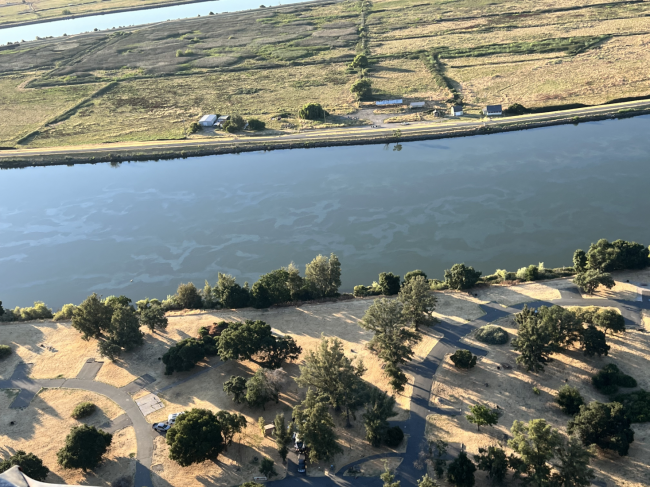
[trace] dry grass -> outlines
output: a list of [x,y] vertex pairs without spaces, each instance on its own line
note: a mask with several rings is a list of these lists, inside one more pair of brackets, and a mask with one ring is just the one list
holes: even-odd
[[[99,426],[109,419],[113,419],[123,412],[118,406],[106,397],[90,392],[65,389],[48,389],[40,392],[33,400],[29,407],[23,410],[8,409],[13,398],[12,394],[0,393],[0,409],[3,413],[3,427],[0,431],[0,456],[8,456],[19,449],[36,454],[50,470],[47,481],[55,483],[78,484],[86,484],[100,486],[109,486],[112,481],[124,475],[135,475],[135,460],[129,455],[135,455],[136,451],[135,433],[131,426],[114,434],[112,445],[98,468],[85,474],[80,470],[65,470],[58,466],[55,453],[64,445],[65,438],[72,427],[83,423]],[[79,421],[73,419],[70,415],[75,406],[81,401],[90,401],[97,405],[98,410],[89,417]],[[8,426],[12,420],[16,424]]]
[[559,289],[563,289],[573,287],[571,279],[556,279],[551,280],[512,285],[494,285],[477,290],[478,298],[486,301],[490,301],[507,306],[539,300],[548,301],[561,298]]
[[[468,372],[458,370],[447,359],[439,368],[432,387],[432,402],[438,406],[460,409],[464,415],[454,418],[429,416],[427,434],[431,438],[441,438],[451,442],[463,443],[470,454],[476,454],[479,447],[502,442],[503,434],[507,434],[514,420],[527,421],[542,417],[565,435],[568,418],[555,403],[556,391],[565,383],[578,388],[585,401],[597,400],[607,402],[607,398],[599,393],[591,386],[590,377],[607,363],[615,362],[625,371],[637,379],[640,387],[648,389],[650,377],[647,373],[647,357],[650,350],[650,338],[646,334],[632,331],[620,336],[608,337],[608,342],[612,347],[609,357],[586,359],[577,349],[555,355],[542,374],[530,374],[515,366],[516,354],[509,345],[491,346],[487,357],[481,359],[475,368]],[[611,485],[647,485],[650,478],[650,473],[644,460],[650,451],[646,438],[650,430],[648,425],[634,424],[635,442],[631,445],[629,457],[624,457],[600,452],[593,464],[599,478]],[[468,423],[465,416],[471,406],[477,402],[494,407],[499,406],[502,415],[496,427],[484,427],[478,434],[475,426]],[[514,336],[517,332],[514,321],[510,318],[496,323]],[[496,368],[504,362],[514,367],[510,370]],[[482,345],[467,337],[466,342],[478,346]],[[541,394],[537,395],[532,392],[532,387],[539,387]],[[483,485],[483,475],[477,475],[478,485]]]
[[387,458],[385,459],[380,459],[370,460],[359,465],[360,471],[356,472],[352,475],[346,472],[343,476],[364,477],[379,477],[387,468],[393,472],[402,462],[403,458]]

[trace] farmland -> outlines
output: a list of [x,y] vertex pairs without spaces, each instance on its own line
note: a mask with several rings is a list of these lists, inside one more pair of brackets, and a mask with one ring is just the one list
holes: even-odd
[[[359,104],[349,88],[362,75],[371,81],[373,99],[426,100],[428,109],[462,101],[469,117],[476,117],[484,104],[521,104],[527,107],[548,107],[575,104],[599,104],[619,98],[647,95],[650,88],[648,3],[635,0],[605,3],[562,1],[522,2],[440,1],[372,1],[323,2],[188,19],[119,31],[99,32],[0,47],[0,81],[2,101],[0,112],[3,120],[12,120],[12,113],[27,113],[34,105],[44,106],[27,123],[0,125],[0,146],[42,147],[185,138],[187,125],[204,113],[237,114],[267,122],[266,136],[292,133],[302,127],[341,127],[372,122],[354,119]],[[321,103],[331,115],[323,122],[302,122],[296,118],[298,109],[307,102]],[[356,54],[366,52],[371,62],[365,73],[348,66]],[[232,137],[220,131],[202,130],[190,138]],[[385,113],[385,118],[401,121],[400,115]]]

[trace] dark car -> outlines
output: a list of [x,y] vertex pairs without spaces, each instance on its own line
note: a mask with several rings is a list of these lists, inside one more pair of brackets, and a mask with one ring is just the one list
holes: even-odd
[[305,458],[303,455],[299,455],[298,460],[298,467],[297,469],[298,473],[306,473],[306,463]]

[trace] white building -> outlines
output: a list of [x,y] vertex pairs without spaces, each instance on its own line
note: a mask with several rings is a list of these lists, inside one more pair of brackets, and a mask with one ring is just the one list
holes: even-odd
[[217,115],[213,114],[208,114],[210,115],[205,115],[199,120],[199,124],[202,126],[206,127],[210,127],[214,125],[217,119]]
[[452,106],[450,109],[450,115],[454,117],[463,115],[463,107],[459,105],[455,105],[457,106]]
[[498,116],[502,115],[502,106],[500,105],[487,105],[483,110],[483,114],[487,116]]
[[425,107],[425,102],[423,101],[419,101],[415,102],[411,102],[410,104],[410,108],[421,108]]

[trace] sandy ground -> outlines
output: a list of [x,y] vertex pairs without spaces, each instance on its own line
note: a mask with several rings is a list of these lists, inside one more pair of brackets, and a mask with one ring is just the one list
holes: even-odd
[[[500,443],[504,446],[504,434],[508,434],[514,420],[527,421],[542,417],[565,434],[568,418],[554,402],[558,390],[565,382],[578,388],[586,402],[594,400],[607,402],[608,398],[600,394],[591,386],[590,377],[605,364],[615,362],[623,370],[637,379],[640,387],[647,389],[650,382],[647,357],[650,350],[650,337],[643,333],[630,331],[621,336],[608,335],[607,339],[612,348],[608,357],[587,359],[577,349],[554,355],[553,360],[542,374],[530,374],[516,366],[516,354],[509,344],[498,346],[490,346],[488,356],[480,359],[476,367],[469,372],[456,370],[447,358],[437,372],[432,388],[431,402],[438,407],[460,409],[464,415],[454,418],[435,415],[430,416],[427,433],[430,438],[442,438],[457,446],[461,442],[470,454],[478,453],[478,447]],[[631,446],[629,456],[621,458],[614,454],[600,452],[592,464],[596,471],[598,479],[606,481],[608,485],[642,486],[650,484],[650,470],[646,464],[650,449],[647,439],[650,428],[648,424],[634,424],[635,441]],[[468,423],[464,416],[475,402],[499,408],[503,413],[495,427],[483,427],[478,434],[475,426]],[[505,317],[497,323],[515,337],[516,331],[514,320]],[[487,485],[481,472],[477,477],[477,485]],[[478,346],[482,345],[469,337],[463,341]],[[513,369],[507,370],[502,367],[503,362],[510,364]],[[532,387],[538,387],[542,394],[536,396]]]
[[[8,409],[15,393],[11,391],[0,391],[0,411],[2,411],[2,425],[0,429],[0,457],[6,457],[21,449],[36,454],[50,470],[46,482],[74,484],[86,484],[96,486],[109,486],[112,481],[124,475],[131,476],[135,473],[136,438],[133,428],[128,427],[114,434],[112,445],[98,468],[85,474],[80,470],[65,470],[58,466],[55,453],[64,445],[65,439],[71,428],[83,423],[98,426],[120,415],[124,412],[113,402],[104,396],[90,392],[66,389],[44,389],[36,396],[29,407],[23,410]],[[98,410],[89,417],[79,421],[71,418],[71,412],[77,404],[84,401],[90,401],[98,406]],[[12,420],[15,424],[9,425]]]
[[514,285],[495,285],[475,291],[478,299],[485,301],[492,301],[507,306],[538,300],[551,300],[561,298],[559,290],[574,286],[570,279],[556,279],[550,280],[518,284]]

